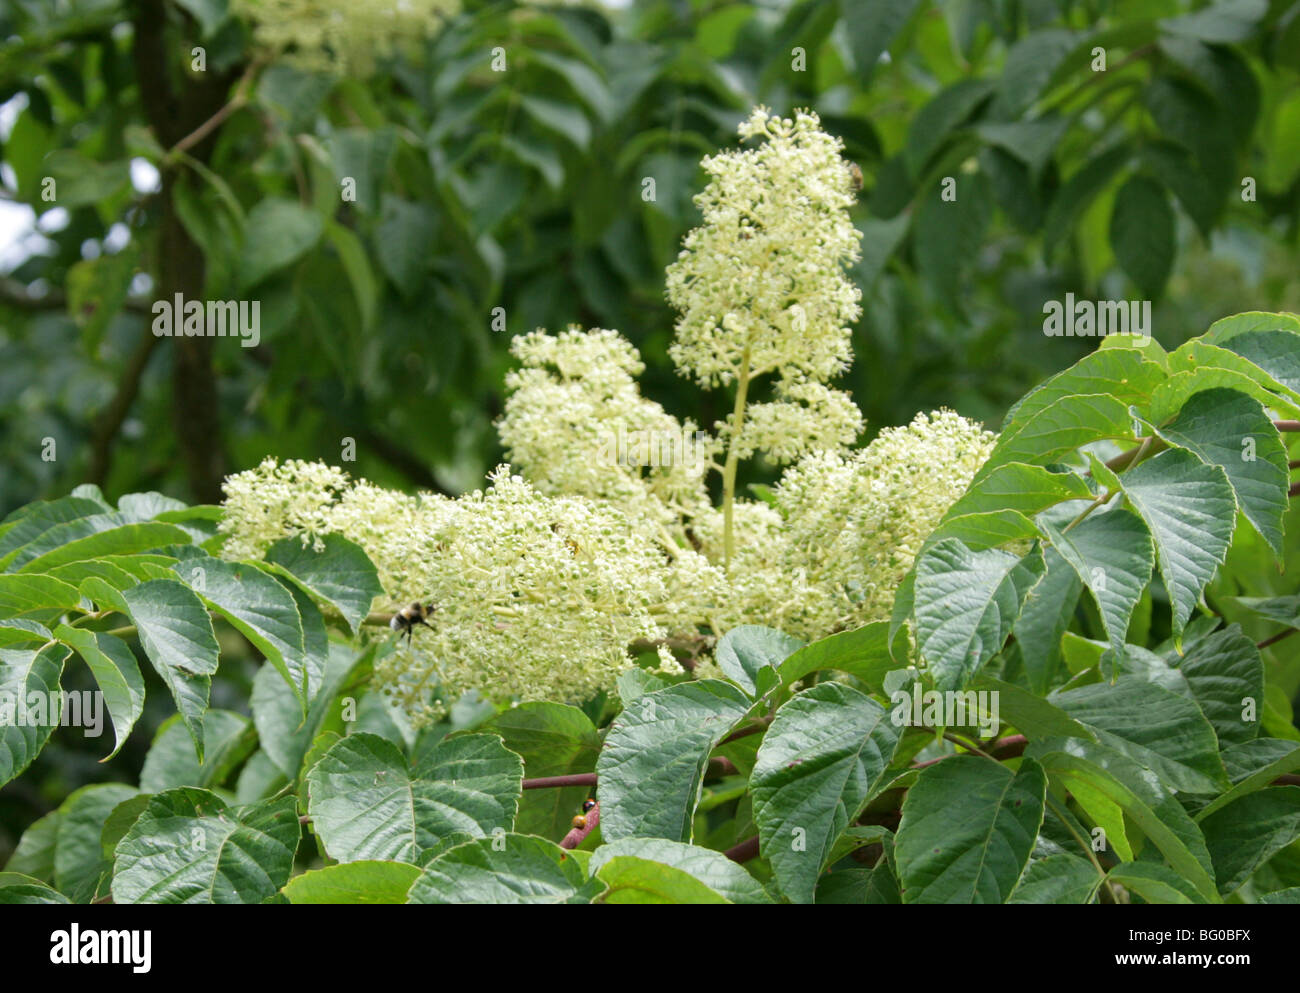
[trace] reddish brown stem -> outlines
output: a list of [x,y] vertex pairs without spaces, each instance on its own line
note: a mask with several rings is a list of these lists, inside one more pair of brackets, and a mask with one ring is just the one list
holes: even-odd
[[564,838],[560,843],[561,848],[572,850],[582,843],[585,839],[599,825],[599,805],[595,804],[583,817],[582,827],[574,827]]
[[1257,649],[1261,650],[1274,644],[1292,635],[1296,632],[1297,628],[1287,628],[1281,632],[1262,641],[1257,644]]
[[758,856],[759,852],[760,838],[756,835],[736,845],[724,852],[727,858],[738,863],[746,862]]
[[587,773],[548,777],[542,777],[523,780],[522,788],[526,790],[531,789],[553,788],[583,786],[595,786],[597,782],[597,777],[595,773]]
[[771,717],[760,719],[759,723],[754,724],[740,729],[723,738],[719,744],[724,745],[739,739],[765,731],[771,722]]

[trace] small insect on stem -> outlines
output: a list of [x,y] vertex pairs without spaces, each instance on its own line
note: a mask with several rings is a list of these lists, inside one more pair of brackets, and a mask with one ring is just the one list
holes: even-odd
[[582,808],[583,813],[574,817],[572,821],[572,827],[580,831],[586,827],[587,815],[592,809],[596,807],[596,801],[591,799],[583,801]]
[[433,603],[425,604],[415,602],[398,611],[390,621],[390,627],[395,631],[399,632],[399,640],[401,633],[405,633],[409,646],[413,637],[413,629],[417,624],[432,629],[426,622],[426,618],[431,617],[435,609]]

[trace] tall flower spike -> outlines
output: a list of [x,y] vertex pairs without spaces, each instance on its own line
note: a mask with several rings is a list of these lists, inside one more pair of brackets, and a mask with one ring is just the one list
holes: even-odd
[[828,380],[847,368],[852,359],[850,326],[860,316],[860,292],[843,270],[858,257],[860,236],[848,216],[855,197],[848,163],[841,157],[842,141],[822,131],[817,114],[800,110],[793,120],[772,116],[760,106],[738,130],[742,137],[767,139],[757,148],[724,152],[705,159],[702,166],[712,179],[694,201],[703,213],[703,224],[686,235],[683,250],[667,271],[667,299],[681,313],[670,353],[679,370],[707,386],[736,381],[747,362],[752,377],[780,370],[785,377]]
[[[855,193],[848,163],[841,157],[842,141],[822,131],[816,114],[800,110],[794,119],[776,117],[760,106],[738,130],[742,138],[764,137],[766,141],[755,149],[725,152],[703,160],[712,181],[695,199],[705,222],[686,236],[680,257],[667,270],[667,298],[681,312],[670,353],[679,370],[706,386],[735,383],[733,414],[718,432],[727,435],[727,456],[722,468],[723,564],[730,571],[734,549],[735,492],[739,459],[750,456],[759,440],[783,462],[830,443],[842,445],[862,426],[828,395],[817,398],[835,416],[832,430],[808,432],[808,413],[813,397],[797,393],[801,383],[823,383],[848,367],[852,357],[850,324],[860,316],[860,291],[845,274],[845,267],[857,257],[860,235],[848,217]],[[778,372],[780,399],[764,407],[758,427],[746,431],[747,396],[753,379]]]

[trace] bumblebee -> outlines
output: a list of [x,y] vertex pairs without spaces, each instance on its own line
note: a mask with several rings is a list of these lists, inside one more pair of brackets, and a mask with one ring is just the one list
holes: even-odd
[[405,633],[409,645],[413,636],[413,630],[416,625],[431,627],[426,622],[426,618],[430,617],[435,609],[433,604],[423,604],[415,602],[395,613],[390,622],[390,627],[395,631],[399,632],[399,640],[401,633]]
[[581,550],[579,545],[574,539],[561,536],[561,525],[557,523],[552,523],[551,528],[552,532],[562,537],[571,554],[576,558]]
[[587,814],[596,807],[596,801],[589,799],[583,802],[582,808],[583,813],[574,817],[572,821],[573,828],[580,830],[585,829],[587,822]]

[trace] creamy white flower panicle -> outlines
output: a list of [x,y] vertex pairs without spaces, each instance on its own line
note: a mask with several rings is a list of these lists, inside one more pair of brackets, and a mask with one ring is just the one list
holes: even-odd
[[743,138],[766,138],[758,148],[723,152],[702,161],[711,182],[695,199],[703,214],[703,224],[686,235],[683,251],[667,271],[667,296],[680,315],[670,353],[681,371],[707,386],[734,382],[747,360],[754,376],[778,371],[785,380],[830,380],[849,366],[852,358],[849,326],[860,316],[860,292],[843,269],[858,257],[859,235],[847,213],[855,200],[848,164],[841,156],[842,141],[823,132],[816,114],[802,110],[792,119],[773,116],[760,106],[738,130]]
[[253,22],[255,42],[282,58],[312,70],[329,70],[360,76],[368,75],[373,69],[376,57],[389,55],[401,44],[422,39],[436,30],[460,10],[460,0],[233,0],[232,12]]
[[[611,329],[539,331],[516,338],[511,349],[521,366],[507,376],[508,399],[497,429],[513,465],[491,473],[488,488],[457,498],[389,491],[324,464],[271,460],[225,481],[224,557],[259,558],[273,542],[295,535],[306,543],[337,532],[358,543],[375,563],[385,594],[375,609],[390,612],[417,600],[436,606],[430,621],[375,664],[374,679],[421,722],[437,716],[430,703],[435,686],[446,701],[471,688],[500,704],[531,700],[581,701],[612,686],[634,643],[652,646],[661,673],[680,675],[682,666],[667,644],[694,646],[741,623],[768,625],[809,640],[889,616],[896,590],[924,542],[993,449],[994,435],[949,410],[918,415],[909,426],[886,429],[863,450],[851,451],[864,423],[849,395],[825,384],[851,361],[849,325],[859,316],[858,291],[844,274],[860,238],[847,217],[853,195],[839,140],[826,135],[811,112],[780,120],[759,108],[740,131],[766,140],[759,147],[705,159],[712,182],[697,199],[705,217],[668,273],[668,295],[681,314],[671,353],[680,370],[708,386],[772,375],[773,399],[756,403],[738,388],[735,413],[710,436],[642,395],[636,380],[645,368],[635,347]],[[736,463],[760,454],[787,467],[769,502],[738,499]],[[708,653],[694,659],[694,677],[721,676]],[[723,475],[722,508],[710,503],[708,473]]]
[[829,632],[889,617],[896,591],[924,542],[953,503],[964,493],[975,473],[990,455],[996,436],[950,410],[917,415],[908,426],[884,429],[870,445],[851,454],[816,453],[787,470],[776,489],[776,502],[785,522],[785,569],[803,571],[814,595],[807,597],[806,631]]
[[577,497],[546,497],[502,466],[489,477],[490,487],[454,500],[428,494],[409,498],[318,464],[266,461],[256,469],[226,479],[225,557],[258,557],[276,540],[296,534],[309,541],[337,532],[358,543],[375,563],[387,597],[375,607],[390,612],[416,600],[436,605],[430,628],[416,627],[411,644],[375,664],[375,680],[395,694],[414,717],[430,718],[429,693],[438,686],[453,697],[472,687],[496,702],[548,699],[578,702],[611,685],[616,674],[632,664],[628,646],[641,638],[655,643],[694,626],[702,604],[721,597],[722,575],[692,549],[667,550],[610,503]]
[[325,464],[291,460],[281,463],[269,456],[254,470],[228,477],[223,485],[225,512],[218,529],[226,535],[224,553],[231,559],[260,558],[271,544],[288,536],[321,534],[333,530],[328,521],[338,498],[350,485],[350,478],[342,470]]
[[645,368],[636,349],[616,332],[602,329],[583,331],[572,328],[554,336],[539,331],[516,337],[511,349],[523,367],[506,375],[506,411],[496,427],[508,458],[540,492],[551,495],[578,494],[609,501],[634,517],[647,517],[663,527],[673,527],[708,503],[705,481],[717,443],[690,421],[678,421],[657,403],[642,396],[635,378]]
[[[790,462],[809,452],[841,450],[852,445],[864,428],[864,418],[849,394],[817,382],[807,381],[780,388],[779,393],[784,399],[766,403],[755,403],[748,406],[738,446],[739,458],[746,459],[761,451],[771,460],[778,463]],[[721,426],[723,438],[729,436],[728,428]]]
[[490,487],[456,501],[456,511],[436,536],[440,546],[428,594],[437,607],[432,630],[415,635],[415,652],[377,669],[378,678],[398,687],[408,705],[418,703],[418,689],[440,681],[457,688],[475,687],[495,702],[538,700],[580,701],[611,684],[616,674],[631,664],[628,647],[636,639],[661,640],[683,621],[681,607],[672,601],[673,588],[666,554],[609,504],[580,498],[541,496],[502,466],[490,476]]

